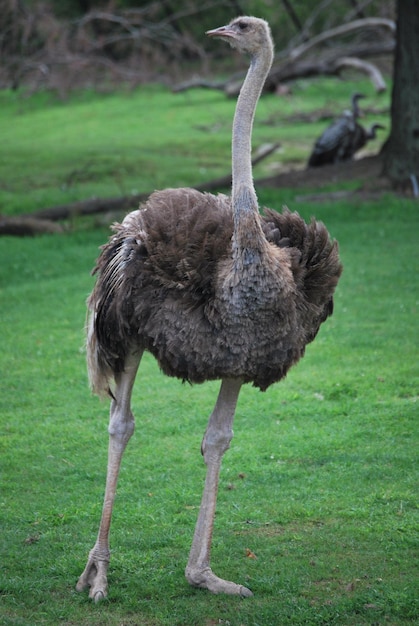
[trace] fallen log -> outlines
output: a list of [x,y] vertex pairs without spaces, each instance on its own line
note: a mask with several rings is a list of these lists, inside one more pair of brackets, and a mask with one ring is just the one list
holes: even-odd
[[[109,212],[126,212],[138,208],[139,204],[145,200],[150,194],[150,192],[110,198],[94,198],[51,207],[43,209],[27,214],[22,215],[16,218],[10,218],[10,220],[16,219],[22,223],[22,227],[27,220],[36,220],[38,223],[42,221],[49,223],[72,218],[79,216],[85,216]],[[231,172],[230,174],[193,186],[199,191],[217,191],[231,186]],[[276,143],[265,146],[258,150],[252,160],[252,165],[255,166],[278,149],[280,143]]]
[[[264,89],[266,92],[275,93],[280,84],[289,82],[298,78],[308,78],[318,76],[337,76],[341,74],[344,69],[348,67],[367,74],[374,86],[377,92],[382,92],[387,88],[383,77],[379,69],[371,63],[362,60],[356,57],[339,56],[336,58],[326,58],[322,60],[302,62],[290,62],[274,66],[269,75],[265,83]],[[226,83],[225,90],[226,94],[230,97],[237,97],[241,87],[242,81],[231,81]],[[384,49],[389,50],[388,45]],[[395,45],[391,43],[391,48]]]
[[65,220],[79,216],[85,216],[92,215],[109,211],[123,211],[138,207],[138,204],[147,198],[148,193],[143,193],[118,197],[108,198],[93,198],[55,206],[39,210],[21,217],[29,217],[30,215],[38,219],[43,219],[55,221]]
[[50,220],[40,219],[29,216],[14,217],[4,216],[0,216],[0,235],[21,236],[19,237],[32,236],[43,234],[55,234],[60,233],[64,230],[62,226]]

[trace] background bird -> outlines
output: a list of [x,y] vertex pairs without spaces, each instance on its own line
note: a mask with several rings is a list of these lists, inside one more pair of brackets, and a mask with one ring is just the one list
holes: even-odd
[[367,143],[367,142],[376,138],[376,131],[380,129],[386,129],[382,124],[376,123],[372,124],[368,129],[364,128],[361,124],[357,123],[355,125],[355,131],[354,131],[347,159],[353,158],[357,151],[363,148]]
[[308,167],[314,167],[344,161],[353,157],[353,144],[357,128],[362,130],[362,127],[357,121],[361,114],[359,106],[359,100],[365,97],[362,93],[354,93],[351,98],[351,110],[347,110],[328,127],[316,141],[312,152],[308,161]]
[[242,383],[251,383],[263,391],[284,377],[289,369],[304,353],[306,344],[314,339],[322,322],[332,313],[334,291],[342,270],[336,242],[332,242],[324,225],[313,220],[308,224],[296,213],[267,210],[261,217],[253,184],[251,164],[251,134],[256,105],[273,59],[273,47],[269,26],[264,20],[252,17],[239,17],[226,26],[208,32],[208,36],[221,38],[252,59],[237,102],[233,125],[232,158],[232,196],[210,195],[189,188],[169,189],[153,193],[141,209],[128,214],[102,249],[96,267],[97,281],[88,302],[87,355],[89,376],[94,392],[111,396],[109,455],[105,496],[98,536],[77,586],[78,591],[90,586],[89,595],[97,601],[106,596],[109,555],[109,531],[119,469],[123,452],[134,429],[134,418],[129,404],[135,377],[144,349],[152,352],[165,374],[195,383],[221,378],[221,388],[200,448],[208,469],[201,504],[185,575],[190,584],[212,591],[247,596],[252,594],[245,586],[216,577],[210,566],[210,550],[221,459],[231,442],[233,417]]

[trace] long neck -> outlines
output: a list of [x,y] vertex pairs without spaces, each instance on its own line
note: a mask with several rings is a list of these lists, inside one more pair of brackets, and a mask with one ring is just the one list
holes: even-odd
[[253,58],[238,98],[233,124],[232,149],[232,201],[235,229],[235,242],[240,247],[246,246],[245,242],[249,219],[253,213],[253,222],[256,222],[255,217],[258,213],[258,203],[253,184],[251,156],[251,143],[253,122],[255,111],[263,86],[272,63],[273,55],[272,45],[267,45],[258,52]]

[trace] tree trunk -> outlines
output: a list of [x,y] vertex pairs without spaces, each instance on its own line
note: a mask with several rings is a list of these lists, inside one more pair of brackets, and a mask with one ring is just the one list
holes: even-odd
[[391,130],[389,138],[383,148],[383,174],[389,178],[395,187],[404,187],[407,183],[417,189],[417,178],[419,178],[419,90],[418,86],[419,68],[419,0],[398,0],[397,37],[394,67],[391,113]]

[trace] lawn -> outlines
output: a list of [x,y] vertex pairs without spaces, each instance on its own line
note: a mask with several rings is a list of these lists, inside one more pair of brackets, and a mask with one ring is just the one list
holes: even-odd
[[[418,623],[418,411],[419,383],[418,350],[419,264],[417,246],[419,215],[417,202],[388,194],[375,201],[352,199],[314,203],[300,190],[262,189],[260,202],[279,209],[284,201],[308,219],[314,213],[339,241],[345,270],[336,292],[335,313],[286,380],[262,393],[245,386],[239,399],[233,443],[223,462],[212,559],[216,573],[251,587],[255,595],[249,599],[219,596],[188,587],[183,575],[198,509],[205,470],[198,448],[216,395],[217,382],[193,387],[162,376],[151,356],[143,358],[132,401],[138,427],[124,457],[113,524],[109,599],[96,606],[74,588],[95,539],[101,509],[107,456],[107,403],[90,396],[86,379],[83,342],[86,297],[94,282],[89,272],[109,230],[89,220],[74,219],[63,235],[23,239],[5,237],[0,240],[1,405],[0,423],[0,622],[8,626],[172,626],[405,625]],[[192,184],[224,174],[229,164],[229,122],[234,104],[217,93],[198,91],[176,96],[153,87],[139,92],[106,95],[79,94],[64,103],[43,94],[24,99],[20,94],[1,93],[0,123],[5,157],[0,164],[0,211],[15,214],[94,195],[117,195],[126,190],[146,191],[160,186]],[[333,103],[342,109],[356,85],[299,84],[284,102],[273,97],[263,98],[255,132],[257,144],[278,139],[283,142],[282,151],[260,166],[260,173],[303,159],[322,124],[286,123],[287,116]]]

